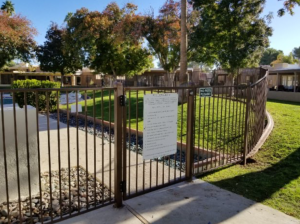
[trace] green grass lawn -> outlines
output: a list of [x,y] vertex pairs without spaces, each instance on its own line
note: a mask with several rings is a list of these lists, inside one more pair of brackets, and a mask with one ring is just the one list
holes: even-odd
[[[244,115],[244,104],[239,102],[215,97],[209,98],[202,98],[196,97],[195,108],[195,145],[198,146],[214,150],[218,150],[225,149],[234,153],[240,152],[243,145]],[[138,94],[134,90],[129,94],[127,92],[127,126],[133,129],[143,130],[143,98],[144,94],[149,94],[150,92],[139,91]],[[95,102],[96,118],[114,122],[113,112],[114,114],[114,92],[106,90],[107,91],[103,91],[103,99],[100,91],[95,92]],[[187,104],[178,105],[178,141],[186,142],[187,116]],[[94,105],[93,104],[94,99],[89,99],[87,102],[87,113],[89,116],[93,116]],[[93,93],[88,90],[87,95],[93,98]],[[80,102],[84,111],[85,101]],[[84,90],[80,93],[84,94]],[[61,107],[66,109],[66,106]],[[109,113],[109,107],[111,113]]]
[[300,219],[300,104],[295,103],[271,101],[267,103],[267,109],[271,114],[274,120],[275,124],[273,131],[260,151],[253,157],[253,161],[246,166],[236,165],[214,171],[201,177],[202,179],[220,187],[236,193],[253,200],[264,204],[274,208],[294,217]]

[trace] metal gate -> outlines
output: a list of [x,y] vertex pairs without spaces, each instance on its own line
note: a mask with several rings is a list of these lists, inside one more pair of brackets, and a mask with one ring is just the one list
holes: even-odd
[[[238,162],[246,162],[246,158],[252,153],[264,130],[266,97],[267,75],[266,70],[261,70],[260,79],[252,85],[238,86],[212,86],[212,96],[208,98],[199,96],[200,86],[172,87],[124,87],[119,83],[115,88],[69,88],[47,89],[12,89],[0,90],[0,170],[3,174],[0,178],[0,218],[5,217],[6,222],[23,221],[31,223],[56,222],[113,203],[118,207],[122,206],[122,201],[181,181],[191,180],[193,176],[221,166]],[[178,93],[181,102],[178,106],[177,127],[177,150],[175,154],[147,160],[143,160],[143,101],[145,94]],[[78,95],[69,100],[72,91],[80,91],[82,96],[80,100]],[[9,99],[14,103],[8,110],[4,104]],[[65,105],[61,104],[60,93],[65,95]],[[17,109],[17,101],[24,109]]]

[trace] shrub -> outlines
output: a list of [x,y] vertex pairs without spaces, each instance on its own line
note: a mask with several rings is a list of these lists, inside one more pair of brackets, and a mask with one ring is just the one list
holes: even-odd
[[[49,100],[49,111],[51,112],[55,112],[57,108],[57,97],[59,100],[60,94],[59,90],[58,93],[58,98],[57,95],[57,91],[47,91],[49,92],[41,91],[29,91],[31,92],[26,92],[27,100],[27,105],[30,105],[36,107],[36,92],[38,95],[38,107],[39,111],[46,111],[47,107],[46,94],[48,94]],[[13,82],[12,87],[14,89],[33,89],[54,88],[60,88],[60,83],[50,81],[28,80],[17,80]],[[24,98],[24,92],[20,91],[15,93],[15,102],[17,102],[20,108],[24,108],[23,107],[25,103]]]

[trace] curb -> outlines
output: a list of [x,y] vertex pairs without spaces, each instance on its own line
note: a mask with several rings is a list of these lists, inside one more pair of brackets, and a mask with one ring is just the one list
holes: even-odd
[[274,127],[274,121],[272,117],[268,111],[266,111],[266,115],[268,122],[268,123],[261,137],[258,142],[248,155],[247,154],[246,158],[250,158],[254,156],[259,150],[263,145],[271,133]]

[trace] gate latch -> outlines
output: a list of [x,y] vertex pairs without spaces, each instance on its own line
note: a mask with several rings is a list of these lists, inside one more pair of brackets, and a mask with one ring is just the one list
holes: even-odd
[[120,97],[119,95],[120,106],[123,106],[121,107],[125,106],[125,95],[121,95]]
[[121,181],[120,184],[120,189],[122,193],[126,192],[126,182],[125,181]]

